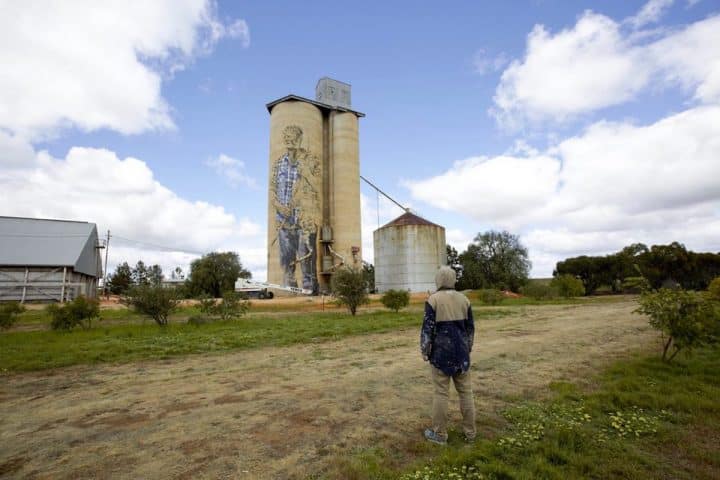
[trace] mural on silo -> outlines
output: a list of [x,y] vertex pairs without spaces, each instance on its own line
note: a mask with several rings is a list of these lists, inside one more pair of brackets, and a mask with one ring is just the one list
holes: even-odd
[[280,263],[284,273],[284,284],[297,288],[296,267],[300,264],[302,288],[317,292],[319,288],[316,268],[317,262],[317,232],[322,220],[321,197],[322,174],[318,157],[302,147],[303,130],[294,124],[283,129],[283,139],[286,149],[282,156],[274,163],[271,179],[272,185],[272,200],[275,213],[276,236],[271,249],[277,243],[279,250]]

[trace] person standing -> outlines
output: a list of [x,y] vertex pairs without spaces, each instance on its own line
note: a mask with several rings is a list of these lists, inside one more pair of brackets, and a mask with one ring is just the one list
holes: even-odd
[[472,350],[474,338],[474,321],[470,303],[466,296],[455,290],[456,274],[452,268],[443,265],[436,274],[435,281],[438,290],[427,299],[420,339],[420,349],[424,360],[429,361],[434,392],[432,406],[432,427],[425,430],[424,435],[427,440],[440,444],[447,444],[447,417],[449,384],[451,379],[459,396],[461,413],[463,418],[462,427],[466,441],[472,442],[476,436],[474,396],[472,391],[470,373],[470,354]]

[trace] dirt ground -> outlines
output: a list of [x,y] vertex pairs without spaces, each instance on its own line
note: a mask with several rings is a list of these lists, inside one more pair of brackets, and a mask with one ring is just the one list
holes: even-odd
[[[89,367],[72,367],[53,371],[3,376],[0,391],[0,477],[44,479],[111,478],[233,478],[266,479],[304,478],[324,471],[331,479],[340,459],[358,449],[377,447],[411,452],[428,420],[430,396],[429,373],[418,352],[418,328],[389,333],[352,337],[332,342],[255,350],[219,355],[199,355],[165,361]],[[482,423],[497,413],[507,399],[539,394],[554,379],[580,379],[615,357],[655,345],[657,338],[643,317],[631,313],[636,304],[628,300],[619,303],[518,308],[517,315],[478,321],[472,371],[482,436],[490,428]],[[458,424],[457,397],[451,395],[451,421]]]

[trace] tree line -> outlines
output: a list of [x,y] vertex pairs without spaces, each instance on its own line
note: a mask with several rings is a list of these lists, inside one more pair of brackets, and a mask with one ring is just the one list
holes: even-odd
[[648,248],[645,244],[639,243],[632,244],[613,254],[602,256],[582,256],[570,258],[557,263],[553,276],[571,275],[581,280],[585,288],[586,295],[593,295],[600,287],[607,286],[614,294],[635,289],[639,278],[643,277],[654,290],[664,286],[673,287],[678,286],[686,290],[705,290],[713,279],[720,276],[720,253],[698,253],[687,250],[685,246],[677,242],[666,245],[654,245]]
[[[204,296],[210,296],[214,298],[221,298],[224,292],[234,290],[235,284],[238,278],[251,278],[251,273],[243,267],[237,252],[211,252],[192,262],[187,279],[179,267],[172,272],[170,277],[177,285],[179,296],[186,298],[192,298]],[[126,262],[118,265],[114,273],[108,277],[108,289],[110,293],[121,295],[125,294],[132,288],[138,286],[160,286],[165,279],[160,265],[147,266],[141,259],[133,268]]]

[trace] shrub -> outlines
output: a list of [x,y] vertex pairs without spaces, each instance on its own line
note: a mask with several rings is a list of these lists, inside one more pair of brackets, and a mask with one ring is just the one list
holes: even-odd
[[[663,361],[671,362],[679,351],[685,349],[689,351],[693,348],[707,343],[714,340],[718,330],[718,312],[716,306],[702,295],[680,289],[669,289],[663,288],[657,291],[646,291],[640,295],[640,307],[634,312],[648,315],[650,325],[661,332],[664,340],[662,357]],[[675,350],[668,356],[671,347]]]
[[566,298],[583,296],[585,293],[585,289],[581,280],[569,274],[565,274],[563,275],[559,275],[553,278],[550,283],[550,287],[555,288],[560,296]]
[[245,295],[231,290],[225,292],[221,302],[213,298],[200,298],[200,311],[204,314],[208,316],[218,317],[222,320],[229,320],[234,318],[238,318],[245,314],[250,309],[250,303]]
[[168,318],[171,313],[176,310],[179,303],[179,299],[175,290],[171,288],[165,288],[159,285],[140,285],[131,288],[124,302],[130,305],[138,312],[152,318],[158,325],[163,326],[168,325]]
[[352,315],[354,316],[358,307],[362,304],[368,303],[368,297],[365,279],[362,270],[350,267],[342,267],[336,271],[332,278],[331,285],[331,289],[339,304],[346,305]]
[[710,299],[714,301],[720,301],[720,277],[717,277],[711,281],[707,289],[709,294]]
[[483,289],[478,291],[478,297],[484,304],[489,305],[496,305],[502,302],[505,298],[505,297],[502,291],[495,289]]
[[70,330],[77,326],[87,329],[91,327],[92,318],[99,318],[99,301],[92,299],[88,299],[84,296],[80,296],[75,299],[62,305],[54,304],[49,305],[46,310],[51,318],[51,323],[50,325],[53,330]]
[[19,314],[23,313],[25,311],[25,307],[18,302],[9,302],[7,303],[0,304],[0,329],[8,329],[14,325],[18,319]]
[[408,290],[397,290],[391,289],[386,291],[381,298],[381,302],[385,307],[394,311],[397,313],[399,310],[409,305],[410,296]]
[[521,289],[521,293],[526,296],[536,300],[546,300],[556,298],[559,296],[557,289],[552,286],[537,282],[530,282]]

